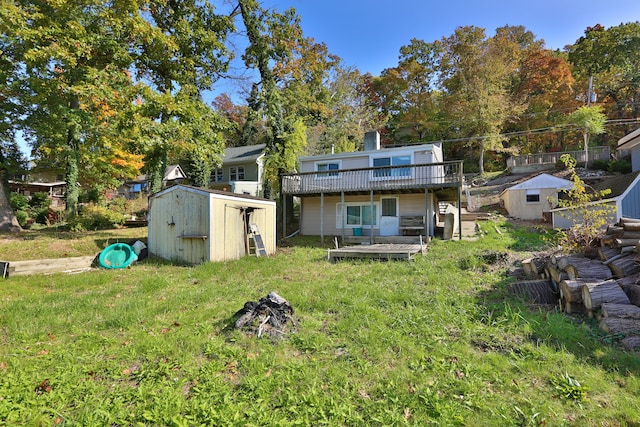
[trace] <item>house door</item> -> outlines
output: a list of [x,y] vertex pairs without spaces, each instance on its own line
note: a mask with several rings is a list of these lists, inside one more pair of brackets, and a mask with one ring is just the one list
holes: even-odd
[[380,232],[380,236],[393,236],[399,234],[398,199],[396,197],[385,197],[381,199],[381,209]]

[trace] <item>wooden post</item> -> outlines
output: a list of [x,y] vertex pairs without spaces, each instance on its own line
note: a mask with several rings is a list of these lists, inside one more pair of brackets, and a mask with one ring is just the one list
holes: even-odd
[[345,220],[346,222],[345,216],[346,212],[345,207],[345,195],[344,191],[345,190],[341,191],[341,221],[342,239],[342,243],[344,246],[345,242]]
[[374,237],[373,239],[374,231],[374,195],[373,190],[370,190],[370,244],[374,244]]
[[321,192],[320,197],[320,209],[321,213],[320,220],[320,232],[321,242],[325,241],[324,240],[324,194],[325,193]]
[[462,226],[462,218],[461,207],[462,209],[461,202],[462,191],[461,188],[461,183],[462,181],[460,179],[458,186],[458,216],[459,236],[459,240],[462,240],[462,233],[463,235]]

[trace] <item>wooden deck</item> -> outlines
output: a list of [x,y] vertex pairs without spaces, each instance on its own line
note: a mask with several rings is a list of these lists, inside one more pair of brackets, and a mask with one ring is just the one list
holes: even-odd
[[394,260],[413,260],[417,254],[424,254],[426,251],[426,245],[414,244],[378,244],[347,246],[341,248],[328,250],[328,261],[333,262],[344,259],[371,259],[383,261]]

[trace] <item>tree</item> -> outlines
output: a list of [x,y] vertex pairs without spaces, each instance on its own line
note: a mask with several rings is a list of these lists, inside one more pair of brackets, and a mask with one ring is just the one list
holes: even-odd
[[594,106],[582,106],[572,113],[567,118],[567,123],[575,125],[580,128],[583,136],[585,159],[585,168],[588,166],[588,152],[589,138],[590,134],[601,134],[605,132],[606,117],[604,114],[600,105]]
[[[607,28],[599,24],[592,27],[587,27],[583,35],[572,45],[568,47],[568,54],[569,62],[573,64],[576,77],[583,85],[584,91],[582,95],[582,100],[587,101],[587,81],[593,81],[598,95],[598,101],[603,107],[606,115],[619,119],[636,119],[640,114],[640,22],[630,22]],[[615,141],[626,132],[622,128],[617,135],[612,135]]]
[[505,151],[501,132],[505,124],[510,118],[519,114],[524,109],[509,96],[512,75],[519,64],[519,55],[513,55],[520,50],[521,39],[512,37],[521,33],[509,29],[498,29],[495,38],[486,39],[484,28],[470,26],[457,28],[452,36],[442,39],[439,43],[440,78],[439,82],[444,92],[443,100],[450,122],[450,129],[471,144],[478,144],[478,165],[480,173],[484,172],[484,151]]
[[394,139],[416,141],[435,140],[442,136],[443,122],[441,100],[441,93],[436,88],[438,72],[438,58],[440,45],[436,43],[427,43],[413,38],[410,45],[404,46],[400,49],[400,60],[397,67],[383,70],[379,78],[374,79],[374,86],[381,111],[389,116],[387,127]]
[[[303,140],[297,137],[301,124],[296,116],[286,116],[285,106],[281,91],[277,84],[277,76],[271,64],[285,64],[292,54],[289,45],[291,40],[299,40],[301,33],[298,18],[292,8],[284,14],[262,10],[255,0],[239,0],[239,7],[243,23],[246,30],[249,43],[244,55],[245,64],[250,68],[257,68],[260,76],[260,84],[253,85],[251,110],[254,115],[260,111],[266,119],[266,130],[265,195],[277,197],[279,191],[278,178],[281,174],[294,168],[299,154],[306,143],[306,138]],[[280,37],[270,37],[275,33]],[[287,145],[296,141],[291,147]]]
[[560,123],[564,118],[566,112],[575,110],[578,106],[578,102],[575,98],[574,88],[575,82],[569,65],[562,55],[539,47],[527,48],[515,77],[512,94],[526,109],[523,113],[507,130],[517,132],[533,130],[524,134],[521,150],[525,153],[538,153],[562,149],[557,133],[545,131]]
[[223,15],[217,15],[211,3],[188,0],[178,2],[161,0],[149,0],[141,7],[148,11],[147,20],[152,26],[146,30],[147,36],[141,39],[142,49],[136,60],[138,78],[149,83],[145,92],[139,114],[147,119],[144,136],[144,151],[147,172],[150,177],[150,192],[160,191],[164,173],[170,153],[177,158],[186,154],[199,184],[205,187],[209,180],[204,178],[214,165],[220,163],[220,155],[223,149],[222,132],[230,126],[218,114],[214,114],[202,101],[202,91],[212,88],[213,83],[227,70],[231,54],[225,45],[226,37],[233,27],[230,17]]
[[107,3],[87,0],[62,4],[48,2],[20,0],[4,4],[0,11],[0,22],[4,23],[3,42],[14,66],[10,78],[21,90],[13,97],[22,109],[20,125],[36,156],[44,158],[64,158],[67,186],[67,214],[76,213],[79,193],[79,175],[96,173],[98,169],[82,163],[92,156],[110,164],[119,141],[110,139],[119,123],[119,112],[131,104],[130,91],[133,85],[128,70],[132,62],[130,51],[132,33],[141,19],[136,8],[131,8],[129,3]]

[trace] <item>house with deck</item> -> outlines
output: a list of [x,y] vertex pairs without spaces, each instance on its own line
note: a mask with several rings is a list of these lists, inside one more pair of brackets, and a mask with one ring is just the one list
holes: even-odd
[[299,172],[282,175],[281,190],[286,219],[286,210],[293,208],[286,205],[286,196],[294,196],[300,199],[300,235],[333,236],[369,236],[372,242],[376,237],[412,235],[435,236],[438,223],[440,202],[448,201],[458,208],[457,225],[461,230],[461,191],[463,180],[463,170],[462,161],[444,161],[441,143],[435,143],[388,148],[381,148],[379,133],[369,131],[365,136],[365,151],[318,155],[299,158]]

